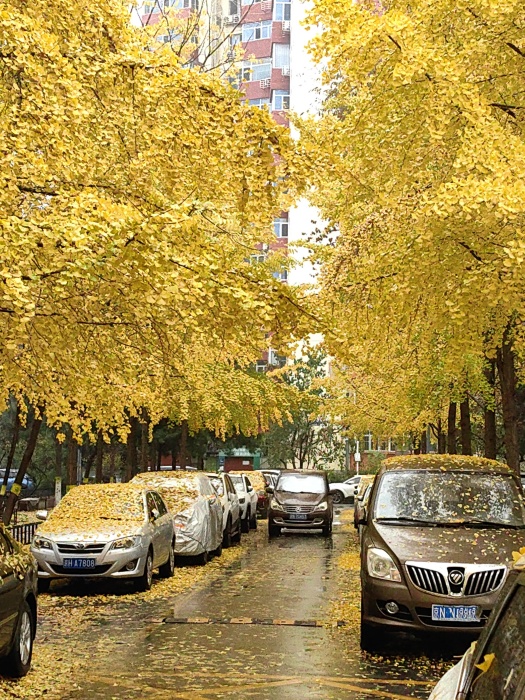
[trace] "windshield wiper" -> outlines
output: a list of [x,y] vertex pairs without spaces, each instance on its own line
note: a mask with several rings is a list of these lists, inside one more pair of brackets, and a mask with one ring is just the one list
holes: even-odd
[[471,520],[459,521],[451,523],[450,522],[450,526],[470,526],[484,528],[488,529],[493,528],[501,529],[502,528],[521,529],[525,528],[525,524],[514,524],[497,521],[489,521],[478,519],[469,519]]
[[399,516],[390,518],[386,517],[382,518],[375,518],[375,522],[397,522],[410,523],[421,524],[429,526],[441,526],[446,524],[433,521],[422,519],[412,518],[405,516]]

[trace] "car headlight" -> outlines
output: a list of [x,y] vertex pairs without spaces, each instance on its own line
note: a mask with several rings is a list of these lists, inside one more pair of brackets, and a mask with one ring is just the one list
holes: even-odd
[[119,538],[112,543],[111,549],[131,549],[139,545],[140,541],[140,536],[129,536],[127,537]]
[[274,498],[273,498],[270,503],[270,508],[274,510],[277,510],[284,511],[284,509],[282,505]]
[[326,511],[328,508],[328,503],[325,501],[324,501],[315,506],[314,511]]
[[384,550],[377,548],[369,548],[367,552],[367,567],[369,575],[375,578],[379,578],[384,580],[401,581],[401,575],[396,565],[389,554]]
[[34,541],[33,542],[33,546],[38,549],[47,550],[52,550],[52,544],[50,540],[40,537],[35,537]]

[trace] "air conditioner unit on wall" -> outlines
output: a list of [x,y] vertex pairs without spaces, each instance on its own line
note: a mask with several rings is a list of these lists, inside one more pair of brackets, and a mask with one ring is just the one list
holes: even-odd
[[265,12],[270,11],[272,10],[272,6],[273,4],[272,0],[262,0],[261,5],[261,11]]
[[282,75],[285,76],[290,76],[290,66],[285,66],[281,69],[282,71]]
[[290,32],[290,21],[288,20],[286,20],[282,22],[282,30],[285,34],[286,33]]
[[259,81],[259,85],[261,89],[266,89],[270,88],[271,84],[271,79],[269,78],[267,78]]
[[239,15],[228,15],[224,16],[224,23],[227,24],[238,24],[240,20],[240,19]]

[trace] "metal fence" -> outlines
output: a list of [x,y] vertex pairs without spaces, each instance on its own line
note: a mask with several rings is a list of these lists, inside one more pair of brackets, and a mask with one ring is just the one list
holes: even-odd
[[24,545],[30,544],[35,534],[36,530],[40,523],[38,522],[34,522],[32,523],[27,523],[23,524],[15,525],[10,529],[11,534],[15,540]]

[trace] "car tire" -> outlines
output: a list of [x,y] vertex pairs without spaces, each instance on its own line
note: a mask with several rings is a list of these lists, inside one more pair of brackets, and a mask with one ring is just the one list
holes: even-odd
[[209,559],[209,552],[205,551],[196,557],[196,561],[198,565],[203,566],[204,566],[208,563]]
[[173,541],[170,546],[170,552],[167,560],[164,564],[159,567],[159,574],[161,578],[169,578],[173,576],[175,567],[175,541]]
[[225,529],[223,534],[222,545],[224,549],[231,547],[232,543],[231,525],[231,521],[229,518]]
[[250,529],[250,510],[248,510],[247,513],[246,517],[242,519],[241,524],[241,529],[243,533],[248,533]]
[[51,579],[49,578],[38,578],[38,592],[41,593],[46,593],[49,591],[51,583]]
[[255,512],[251,518],[250,521],[250,527],[253,529],[257,529],[257,513]]
[[13,648],[3,661],[2,666],[2,671],[8,676],[15,678],[20,678],[26,675],[30,669],[32,655],[35,625],[35,621],[33,618],[33,613],[27,601],[24,601],[18,619],[14,639]]
[[332,522],[330,521],[331,522],[324,526],[323,525],[322,532],[323,536],[327,537],[331,535],[332,533]]
[[147,556],[143,572],[141,576],[135,579],[135,587],[137,591],[141,592],[145,592],[151,589],[152,584],[153,572],[153,557],[152,552],[153,551],[149,550]]
[[232,540],[235,544],[239,544],[241,543],[242,535],[242,522],[240,518],[239,517],[236,535],[232,536]]
[[268,533],[270,538],[277,537],[281,535],[281,527],[275,525],[269,524],[268,529]]
[[341,491],[337,490],[335,490],[330,492],[332,496],[333,503],[335,504],[339,504],[343,502],[344,500],[344,495]]
[[371,653],[376,653],[380,651],[384,642],[384,633],[379,631],[375,628],[366,623],[361,620],[360,633],[360,646],[362,650]]

